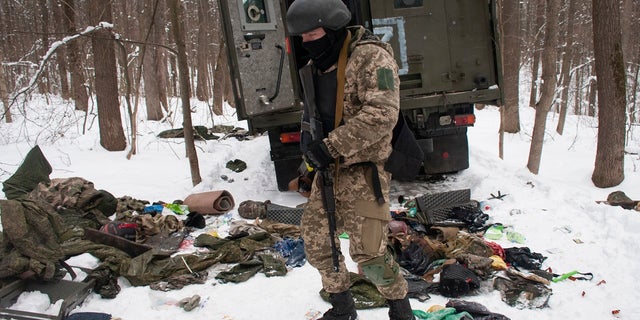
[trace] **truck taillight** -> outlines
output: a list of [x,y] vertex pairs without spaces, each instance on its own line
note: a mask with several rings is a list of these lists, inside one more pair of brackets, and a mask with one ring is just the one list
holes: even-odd
[[289,132],[285,133],[281,133],[280,135],[280,139],[281,143],[285,144],[288,143],[295,143],[300,142],[300,132]]
[[286,52],[287,54],[291,54],[291,50],[289,38],[287,38],[289,37],[285,38],[285,44]]
[[474,124],[476,119],[474,114],[465,114],[463,115],[456,115],[454,118],[454,124],[457,126],[469,126]]

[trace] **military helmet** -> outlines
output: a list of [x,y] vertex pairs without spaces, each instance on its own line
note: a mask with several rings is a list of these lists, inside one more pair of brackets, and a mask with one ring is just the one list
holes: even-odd
[[288,32],[292,35],[299,35],[317,28],[321,27],[333,30],[337,30],[346,26],[351,19],[351,13],[345,4],[340,0],[295,0],[288,9],[286,17]]

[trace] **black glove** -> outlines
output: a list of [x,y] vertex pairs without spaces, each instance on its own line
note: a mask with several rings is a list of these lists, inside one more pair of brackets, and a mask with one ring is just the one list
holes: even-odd
[[329,152],[325,144],[322,140],[317,140],[311,142],[308,146],[305,155],[307,161],[310,166],[317,170],[323,170],[327,169],[329,165],[334,159]]

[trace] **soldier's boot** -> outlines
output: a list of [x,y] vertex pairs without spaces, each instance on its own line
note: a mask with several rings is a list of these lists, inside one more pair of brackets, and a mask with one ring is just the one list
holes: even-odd
[[323,315],[319,320],[357,320],[357,314],[354,301],[352,295],[349,290],[343,292],[330,294],[329,299],[330,303],[332,304],[332,308],[327,311]]
[[405,297],[404,299],[392,300],[387,300],[389,307],[389,313],[388,313],[390,320],[415,320],[410,303],[409,298]]

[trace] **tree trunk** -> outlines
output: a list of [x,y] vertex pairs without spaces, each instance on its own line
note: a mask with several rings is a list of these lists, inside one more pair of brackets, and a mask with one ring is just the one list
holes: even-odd
[[170,82],[171,94],[172,96],[176,96],[179,94],[178,89],[178,72],[177,61],[176,57],[172,55],[172,56],[169,57],[169,62],[171,71],[170,76]]
[[[60,80],[59,78],[60,86],[60,94],[63,100],[68,100],[70,97],[68,78],[67,63],[65,58],[66,56],[66,49],[62,46],[57,48],[56,55],[56,61],[58,69]],[[54,24],[56,33],[60,34],[64,34],[62,19],[62,8],[58,4],[58,0],[53,0],[52,3],[53,3],[52,7],[54,19]]]
[[[232,107],[235,108],[235,99],[230,72],[229,71],[229,61],[227,45],[224,36],[219,36],[218,41],[218,47],[216,51],[214,78],[216,82],[214,85],[214,108],[218,108],[218,112],[223,112],[222,105],[225,101]],[[213,18],[213,21],[215,21],[214,30],[217,34],[221,34],[222,30],[221,19],[219,11],[215,10]],[[221,97],[216,96],[221,93]],[[221,91],[215,91],[219,89]]]
[[199,101],[209,101],[209,96],[210,84],[207,59],[211,50],[211,41],[207,35],[208,31],[209,19],[207,19],[207,14],[210,8],[208,0],[199,0],[197,9],[198,17],[198,24],[199,28],[198,31],[197,54],[197,71],[196,92],[196,96]]
[[131,101],[131,97],[132,87],[130,75],[128,65],[127,53],[125,45],[120,40],[116,40],[118,47],[120,55],[120,59],[122,62],[122,76],[125,88],[124,92],[126,105],[127,105],[128,116],[130,123],[130,129],[131,137],[130,150],[127,154],[127,159],[130,159],[132,155],[137,154],[137,109],[132,106]]
[[571,80],[571,75],[570,71],[573,59],[573,27],[574,21],[573,16],[573,12],[575,12],[575,0],[569,0],[569,4],[566,17],[567,21],[567,27],[565,39],[565,43],[563,47],[564,51],[562,59],[561,76],[561,89],[560,112],[556,132],[562,135],[569,107],[568,100],[569,87]]
[[632,124],[638,123],[640,109],[638,107],[637,102],[638,92],[640,85],[640,50],[640,46],[638,46],[638,54],[633,56],[632,59],[626,59],[627,61],[631,60],[632,64],[631,71],[632,76],[630,81],[633,85],[630,85],[630,91],[629,112],[629,122]]
[[588,107],[587,115],[591,117],[595,117],[596,113],[596,106],[597,100],[596,102],[598,88],[597,90],[597,83],[596,79],[592,78],[591,78],[589,86]]
[[631,124],[637,123],[638,121],[638,117],[637,113],[639,109],[638,110],[637,103],[637,94],[639,87],[640,77],[639,79],[640,71],[640,65],[635,66],[634,78],[633,76],[634,81],[634,85],[632,88],[632,98],[630,103],[629,104],[629,120]]
[[224,99],[231,107],[235,108],[235,96],[233,90],[232,82],[231,78],[231,74],[229,71],[229,57],[227,53],[226,43],[221,43],[225,46],[224,50],[220,51],[222,56],[221,61],[223,63],[222,70],[224,70],[224,82],[225,86],[224,93]]
[[12,121],[12,115],[9,107],[9,103],[8,99],[9,95],[4,69],[1,62],[4,61],[3,53],[0,50],[0,100],[3,104],[4,108],[4,112],[1,118],[4,118],[6,123],[10,123],[14,121]]
[[535,49],[533,57],[531,72],[531,87],[529,101],[529,107],[534,108],[537,102],[538,96],[538,82],[540,55],[539,50]]
[[[126,147],[126,140],[123,129],[122,124],[117,83],[117,72],[114,43],[111,33],[107,30],[102,29],[95,32],[91,38],[95,72],[95,89],[98,109],[98,113],[100,132],[100,143],[107,151],[123,151]],[[99,14],[92,19],[96,24],[100,22],[112,22],[111,1],[91,0],[91,10],[93,14]]]
[[633,8],[634,6],[633,1],[638,1],[634,0],[621,0],[623,9],[620,17],[621,21],[621,36],[623,56],[627,62],[631,62],[634,54],[633,46],[637,43],[637,35],[633,20],[639,18],[633,16]]
[[183,124],[186,152],[190,166],[193,186],[199,184],[202,180],[200,174],[197,153],[195,149],[194,138],[194,131],[191,117],[190,96],[189,70],[186,51],[183,13],[183,9],[179,0],[167,0],[170,12],[172,29],[176,44],[178,65],[179,80],[183,114]]
[[503,55],[504,65],[503,72],[504,76],[503,87],[504,101],[501,121],[503,130],[509,133],[516,133],[520,131],[519,112],[519,74],[521,50],[520,45],[521,41],[520,32],[519,1],[506,0],[502,2],[502,23],[503,45]]
[[10,43],[9,45],[10,39],[10,34],[9,30],[10,30],[11,21],[10,16],[8,10],[8,1],[4,1],[0,3],[0,52],[4,54],[5,57],[10,57]]
[[[81,57],[83,53],[82,46],[78,45],[78,41],[84,41],[81,39],[69,42],[67,45],[67,61],[70,68],[71,88],[70,86],[71,96],[75,103],[75,110],[88,111],[88,97],[85,85],[85,77],[83,71],[83,66]],[[63,10],[63,24],[68,36],[76,33],[75,26],[75,18],[76,10],[74,0],[61,0],[60,3]]]
[[217,115],[222,115],[223,111],[224,93],[225,85],[224,81],[225,79],[225,75],[229,72],[223,69],[223,52],[226,50],[224,40],[223,42],[221,38],[215,69],[214,76],[214,90],[213,113]]
[[546,121],[548,113],[555,99],[555,92],[557,84],[556,73],[558,36],[557,36],[559,21],[558,15],[560,8],[560,0],[546,0],[546,19],[545,38],[542,55],[542,77],[543,83],[541,87],[541,97],[539,102],[536,106],[536,113],[527,167],[533,174],[538,174],[541,161],[542,150],[546,127]]
[[[147,115],[147,120],[161,120],[164,116],[162,110],[168,110],[166,91],[166,76],[162,75],[164,67],[164,56],[163,49],[153,45],[147,45],[143,59],[143,69],[144,87]],[[162,1],[154,0],[145,0],[145,13],[146,13],[142,30],[149,31],[144,41],[146,43],[156,44],[163,43],[164,22]]]
[[584,89],[583,91],[584,80],[582,75],[584,67],[576,71],[575,84],[575,90],[573,105],[573,113],[576,115],[584,115],[582,108],[583,96]]
[[621,39],[620,12],[619,0],[592,0],[595,67],[595,73],[598,79],[598,138],[595,165],[591,180],[596,187],[605,188],[619,185],[624,179],[624,157],[626,106],[626,81]]
[[545,6],[543,0],[532,0],[535,4],[536,9],[535,11],[536,19],[535,17],[534,37],[535,39],[533,45],[533,59],[531,73],[531,88],[529,102],[529,106],[534,109],[537,102],[538,96],[538,78],[539,72],[540,52],[543,35],[544,11]]
[[[40,12],[40,21],[36,21],[36,25],[40,26],[41,38],[42,43],[40,53],[40,57],[44,57],[49,49],[49,18],[47,4],[47,0],[39,0],[38,5]],[[47,94],[51,93],[50,86],[50,81],[49,77],[48,66],[45,65],[40,76],[40,80],[38,83],[40,93]]]

